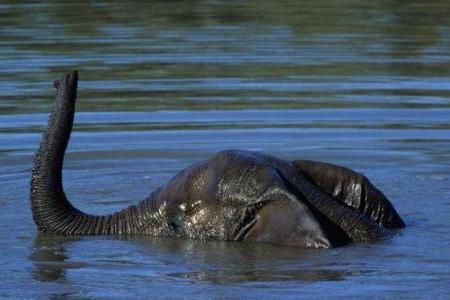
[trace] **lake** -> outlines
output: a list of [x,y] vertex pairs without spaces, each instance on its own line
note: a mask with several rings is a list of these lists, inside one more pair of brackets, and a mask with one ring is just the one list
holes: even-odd
[[[0,4],[0,233],[0,298],[207,298],[232,299],[253,298],[312,299],[335,298],[415,298],[448,299],[450,286],[450,1],[312,1],[149,1],[144,4],[138,1],[22,2],[2,0]],[[377,243],[357,244],[326,250],[311,250],[252,243],[214,242],[152,238],[74,237],[38,236],[29,207],[29,183],[33,158],[54,102],[53,79],[72,70],[79,70],[80,76],[76,122],[65,163],[64,182],[68,197],[77,208],[93,214],[110,213],[142,199],[186,166],[209,157],[218,151],[231,148],[263,151],[286,159],[313,159],[347,166],[363,173],[390,198],[407,225],[391,238]]]

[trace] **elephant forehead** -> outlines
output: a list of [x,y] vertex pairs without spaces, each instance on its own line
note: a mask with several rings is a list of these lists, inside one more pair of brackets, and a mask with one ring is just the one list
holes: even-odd
[[254,166],[232,176],[225,175],[217,183],[215,191],[216,192],[215,196],[218,200],[226,205],[237,206],[245,206],[249,204],[259,202],[262,197],[274,189],[286,189],[285,185],[275,169],[271,167],[264,167]]
[[216,193],[219,198],[229,197],[235,194],[239,194],[251,196],[257,190],[258,184],[258,173],[262,171],[257,169],[259,168],[252,166],[242,169],[240,173],[228,172],[223,172],[220,177],[217,184],[217,189]]
[[244,203],[257,198],[269,188],[284,186],[283,182],[276,171],[270,163],[264,159],[259,159],[260,155],[257,153],[242,151],[224,151],[209,160],[197,165],[193,168],[186,169],[173,179],[168,188],[171,199],[177,199],[176,204],[180,200],[189,203],[201,199],[208,203],[215,204],[220,203],[226,205],[233,202]]

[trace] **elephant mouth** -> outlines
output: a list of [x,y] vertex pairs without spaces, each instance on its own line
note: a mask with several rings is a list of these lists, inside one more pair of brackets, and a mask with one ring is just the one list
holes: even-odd
[[265,201],[261,201],[247,206],[244,211],[243,215],[236,230],[234,235],[233,240],[237,241],[241,241],[245,239],[248,234],[251,230],[256,224],[259,219],[259,217],[258,213],[266,203]]

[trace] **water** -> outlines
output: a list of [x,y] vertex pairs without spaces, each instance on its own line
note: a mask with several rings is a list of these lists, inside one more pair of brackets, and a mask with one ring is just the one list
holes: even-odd
[[[363,297],[445,299],[450,292],[450,179],[450,25],[448,1],[383,1],[379,2],[353,1],[334,2],[317,0],[310,4],[290,1],[165,1],[143,4],[137,1],[118,2],[48,3],[0,1],[0,251],[0,297],[25,298],[69,297],[80,298],[267,298],[358,298]],[[388,241],[371,244],[356,244],[329,250],[306,250],[259,244],[208,242],[165,239],[122,239],[106,237],[38,237],[29,208],[29,181],[32,159],[53,102],[52,80],[74,68],[81,73],[75,130],[68,151],[64,177],[67,193],[74,204],[85,211],[98,214],[112,212],[143,198],[187,165],[206,158],[221,149],[236,148],[264,151],[287,159],[299,158],[321,160],[348,166],[364,173],[390,198],[408,225]]]

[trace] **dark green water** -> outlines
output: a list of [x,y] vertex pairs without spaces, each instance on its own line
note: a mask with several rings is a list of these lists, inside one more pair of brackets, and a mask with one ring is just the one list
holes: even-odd
[[[450,1],[325,1],[317,0],[311,3],[296,1],[154,1],[144,4],[138,1],[94,1],[72,4],[61,1],[37,2],[0,1],[0,283],[0,297],[17,298],[219,298],[415,298],[446,299],[450,291],[450,17]],[[358,244],[330,250],[306,250],[257,244],[205,242],[164,239],[119,240],[105,237],[70,238],[38,237],[29,208],[29,181],[32,159],[53,103],[52,79],[74,69],[81,73],[75,129],[68,151],[64,177],[67,192],[74,205],[90,213],[105,213],[114,211],[143,198],[187,165],[206,158],[221,149],[238,148],[263,151],[288,159],[315,159],[348,166],[364,173],[390,198],[406,222],[408,227],[389,240],[373,244]]]

